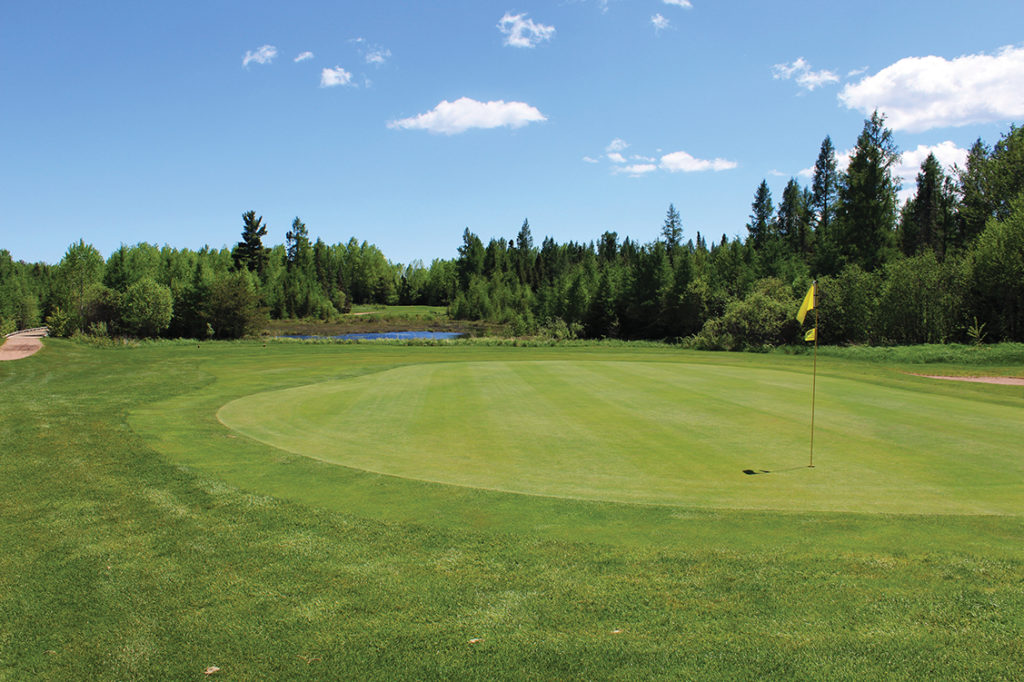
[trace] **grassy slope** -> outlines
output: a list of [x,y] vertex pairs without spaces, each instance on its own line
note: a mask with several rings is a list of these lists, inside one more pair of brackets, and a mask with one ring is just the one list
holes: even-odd
[[[256,391],[365,374],[451,350],[247,344],[161,346],[125,351],[100,351],[52,340],[34,359],[0,366],[0,469],[0,678],[189,678],[216,664],[222,678],[468,678],[566,677],[583,679],[700,677],[750,679],[767,677],[1012,678],[1022,658],[1024,527],[1019,517],[753,513],[580,502],[483,492],[361,473],[296,457],[232,435],[212,415],[223,402]],[[543,349],[472,349],[474,360],[537,356]],[[158,453],[128,426],[127,413],[140,428],[162,424]],[[1019,389],[956,387],[1018,405]],[[843,374],[868,373],[881,383],[904,380],[849,363]],[[284,501],[310,480],[318,481],[303,503]],[[716,362],[748,362],[735,356],[713,356]],[[604,358],[605,349],[573,349]],[[159,411],[141,407],[170,399]],[[803,359],[756,360],[800,364]]]

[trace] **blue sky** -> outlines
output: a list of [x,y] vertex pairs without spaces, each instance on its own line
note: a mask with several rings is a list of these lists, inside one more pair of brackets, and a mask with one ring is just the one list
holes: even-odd
[[0,245],[21,260],[58,262],[69,244],[82,237],[106,255],[123,243],[147,242],[189,248],[232,246],[240,237],[242,212],[254,209],[269,225],[268,244],[281,243],[295,216],[329,244],[355,237],[376,244],[396,263],[454,257],[465,226],[484,238],[513,237],[527,217],[536,239],[591,241],[608,229],[642,242],[657,238],[669,202],[681,213],[686,238],[744,235],[755,187],[765,177],[777,200],[789,176],[805,182],[826,134],[840,152],[852,147],[866,117],[876,105],[886,114],[902,151],[910,189],[914,170],[932,148],[944,163],[954,163],[978,136],[991,144],[1024,116],[1024,2],[732,2],[725,0],[619,0],[407,2],[62,2],[9,0],[0,7]]

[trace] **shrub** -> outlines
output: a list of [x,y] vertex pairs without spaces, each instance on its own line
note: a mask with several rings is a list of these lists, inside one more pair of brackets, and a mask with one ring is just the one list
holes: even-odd
[[49,329],[49,334],[52,336],[65,338],[70,336],[75,330],[74,320],[62,309],[57,305],[46,319],[46,324]]
[[121,318],[126,330],[131,334],[141,337],[149,337],[156,336],[169,326],[173,312],[173,299],[170,289],[147,276],[129,286],[122,300]]

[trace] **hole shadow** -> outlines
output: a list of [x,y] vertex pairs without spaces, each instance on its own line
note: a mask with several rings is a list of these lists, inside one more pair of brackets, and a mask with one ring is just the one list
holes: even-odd
[[798,466],[783,469],[771,470],[767,470],[761,469],[757,470],[749,469],[745,469],[741,472],[747,475],[757,475],[777,473],[783,473],[801,470],[810,468],[806,466]]

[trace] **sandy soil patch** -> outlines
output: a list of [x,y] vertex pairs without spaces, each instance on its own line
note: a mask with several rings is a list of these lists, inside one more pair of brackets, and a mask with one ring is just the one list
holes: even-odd
[[915,376],[919,376],[927,378],[944,380],[961,381],[1006,385],[1024,386],[1024,378],[991,376],[953,376],[916,374]]
[[30,331],[20,332],[9,336],[6,341],[0,348],[0,361],[4,361],[21,359],[32,355],[38,351],[42,346],[41,339],[48,334],[45,330],[28,330]]

